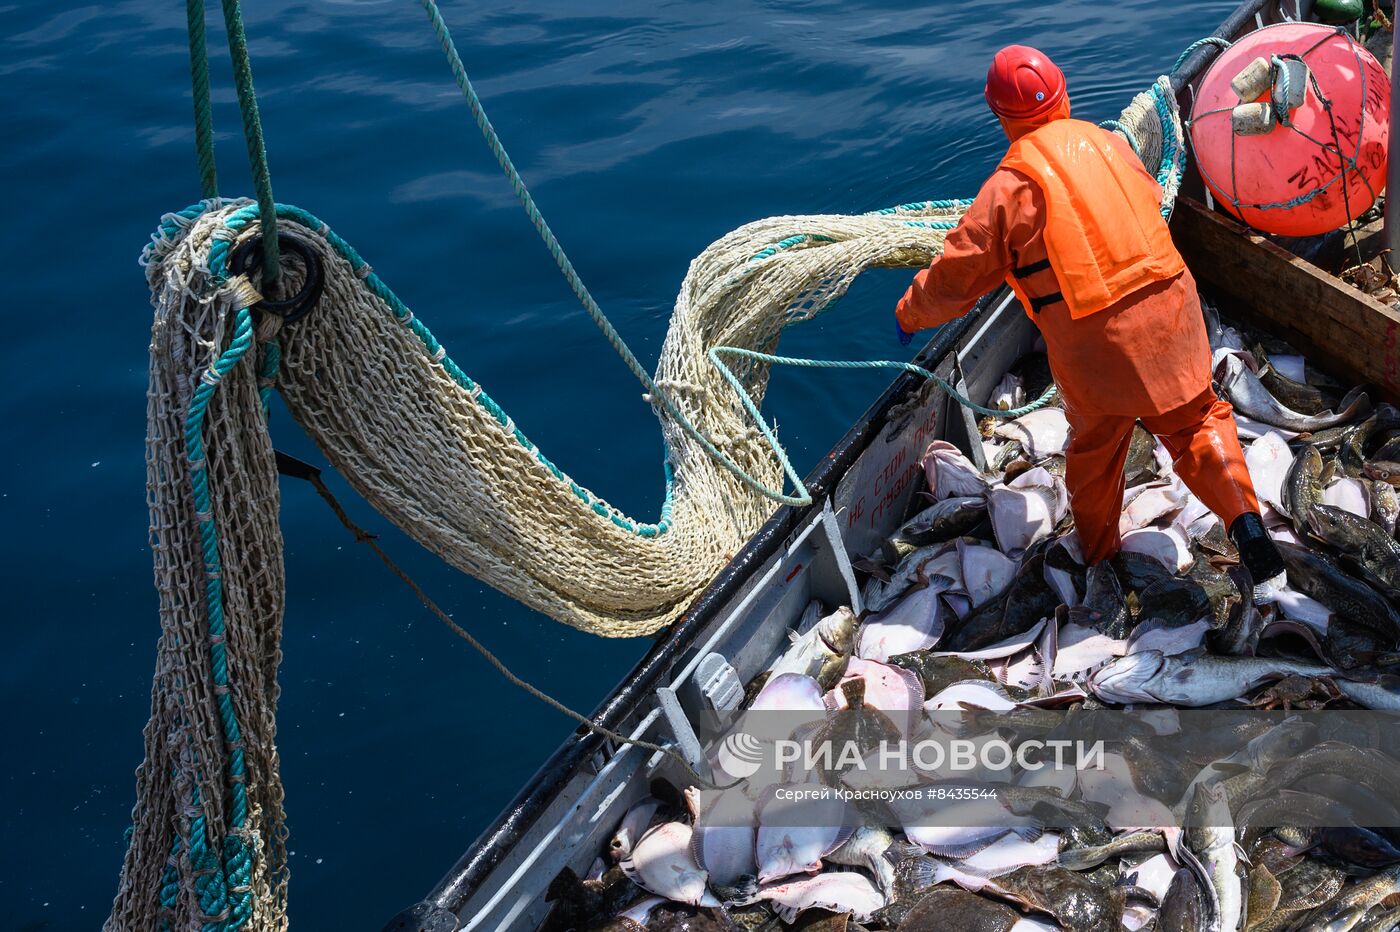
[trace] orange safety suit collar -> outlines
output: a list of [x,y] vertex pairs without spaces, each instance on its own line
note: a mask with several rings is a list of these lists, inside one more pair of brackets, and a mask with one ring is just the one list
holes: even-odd
[[[1048,259],[1013,269],[1007,280],[1032,317],[1051,304],[1064,301],[1075,320],[1103,310],[1139,289],[1178,275],[1185,267],[1159,209],[1159,188],[1140,166],[1127,162],[1107,131],[1081,120],[1057,119],[1024,133],[1014,140],[1000,165],[1026,176],[1040,188],[1046,203],[1045,241]],[[1025,280],[1052,269],[1057,289],[1043,289]],[[1113,193],[1111,209],[1104,209],[1098,192]]]

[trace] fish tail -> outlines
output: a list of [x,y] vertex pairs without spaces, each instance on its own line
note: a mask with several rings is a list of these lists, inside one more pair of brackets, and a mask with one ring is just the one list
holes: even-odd
[[1034,843],[1041,838],[1045,830],[1043,825],[1037,821],[1028,818],[1022,820],[1010,830],[1023,840],[1029,843]]

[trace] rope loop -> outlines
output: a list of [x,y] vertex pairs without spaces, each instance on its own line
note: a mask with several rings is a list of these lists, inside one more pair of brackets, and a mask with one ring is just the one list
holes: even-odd
[[1208,45],[1214,45],[1224,50],[1230,48],[1232,44],[1230,40],[1217,36],[1207,36],[1193,42],[1185,48],[1178,57],[1169,71],[1168,75],[1174,75],[1195,51]]

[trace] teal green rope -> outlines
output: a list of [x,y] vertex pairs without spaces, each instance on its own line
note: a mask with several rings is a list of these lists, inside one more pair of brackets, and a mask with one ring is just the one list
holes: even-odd
[[889,360],[823,360],[780,356],[734,346],[714,346],[708,352],[708,357],[738,394],[747,411],[756,419],[768,437],[767,427],[755,404],[738,379],[719,357],[723,354],[763,362],[805,368],[824,368],[850,370],[871,369],[897,369],[915,374],[934,382],[954,401],[980,415],[1013,419],[1043,408],[1052,402],[1058,393],[1057,387],[1052,383],[1042,396],[1029,404],[1008,410],[987,407],[976,403],[962,395],[948,382],[933,372],[913,363]]
[[[643,385],[653,400],[718,463],[748,488],[772,500],[788,505],[808,505],[813,500],[781,445],[771,442],[772,451],[798,494],[788,495],[781,489],[772,489],[748,473],[700,431],[659,387],[640,363],[589,292],[542,215],[494,129],[466,72],[448,28],[434,0],[420,0],[445,54],[456,82],[467,101],[478,127],[534,227],[583,307],[631,372]],[[765,426],[765,437],[772,436]]]
[[280,269],[280,253],[278,241],[276,212],[266,151],[239,0],[221,0],[247,150],[261,222],[263,263],[262,278],[265,287],[277,280]]
[[1100,121],[1098,125],[1113,132],[1121,133],[1128,142],[1136,154],[1141,155],[1141,150],[1138,142],[1135,136],[1130,129],[1119,121],[1114,119]]
[[211,367],[202,374],[191,399],[185,422],[185,446],[190,469],[192,499],[200,536],[205,578],[205,590],[212,682],[227,755],[230,802],[228,832],[218,853],[209,849],[206,824],[196,786],[190,806],[198,813],[191,821],[188,838],[189,858],[201,911],[205,917],[204,932],[229,932],[242,928],[252,914],[251,890],[252,854],[241,837],[248,817],[247,776],[242,737],[233,702],[228,666],[221,561],[202,430],[208,407],[221,381],[238,363],[254,343],[251,311],[245,307],[236,312],[232,340]]
[[204,0],[187,0],[187,25],[193,101],[196,151],[201,181],[202,198],[217,198],[218,190],[212,119],[212,108],[206,37]]
[[1207,45],[1215,45],[1223,49],[1228,49],[1232,43],[1227,39],[1217,36],[1208,36],[1191,43],[1179,56],[1168,73],[1173,75],[1185,62],[1190,55],[1198,49]]
[[952,199],[930,200],[908,203],[884,208],[871,212],[874,215],[886,215],[927,210],[941,210],[964,209],[971,205],[972,199]]

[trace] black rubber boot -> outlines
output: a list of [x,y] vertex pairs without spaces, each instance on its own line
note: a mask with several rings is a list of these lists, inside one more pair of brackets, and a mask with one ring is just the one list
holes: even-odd
[[1283,573],[1286,567],[1276,545],[1267,532],[1258,513],[1245,513],[1237,518],[1229,529],[1229,536],[1239,552],[1241,561],[1257,585],[1273,579]]

